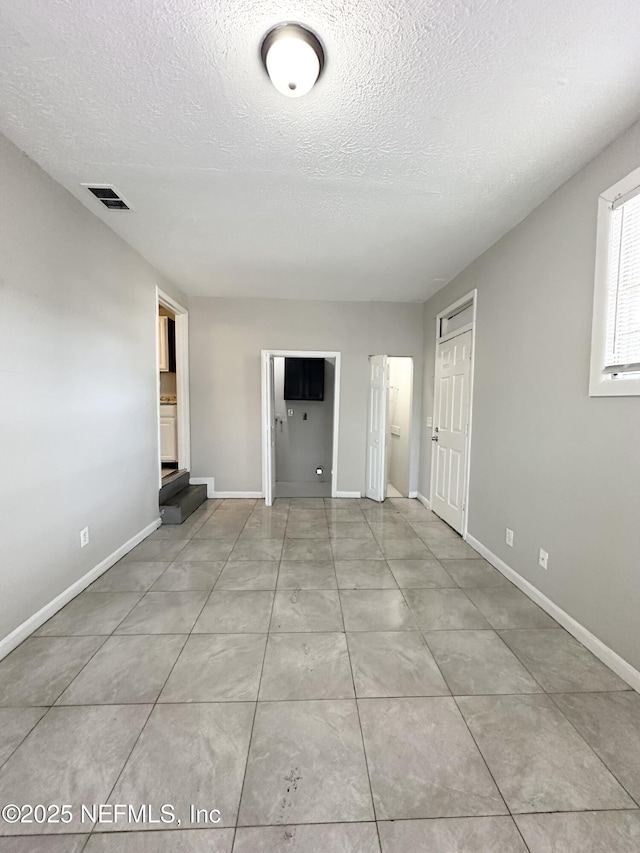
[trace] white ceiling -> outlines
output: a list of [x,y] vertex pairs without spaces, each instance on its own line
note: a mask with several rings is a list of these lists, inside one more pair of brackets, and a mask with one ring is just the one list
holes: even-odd
[[[640,4],[629,0],[296,0],[0,0],[0,129],[153,264],[191,295],[423,301],[515,224],[640,116]],[[313,92],[298,100],[284,98],[272,87],[259,62],[259,48],[264,32],[285,19],[304,22],[319,34],[327,50],[327,67]],[[83,182],[112,183],[135,209],[130,212],[108,212],[79,185]]]

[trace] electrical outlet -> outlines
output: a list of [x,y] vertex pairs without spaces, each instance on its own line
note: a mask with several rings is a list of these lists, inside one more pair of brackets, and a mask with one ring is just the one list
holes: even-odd
[[539,556],[539,564],[543,569],[548,570],[548,553],[540,547]]
[[80,532],[80,547],[83,548],[89,543],[89,528],[85,526]]
[[514,534],[513,530],[507,527],[506,530],[506,544],[511,547],[513,547],[514,538]]

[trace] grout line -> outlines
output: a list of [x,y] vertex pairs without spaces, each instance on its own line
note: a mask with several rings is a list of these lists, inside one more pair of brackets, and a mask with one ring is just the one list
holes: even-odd
[[508,815],[512,817],[512,813],[509,807],[489,765],[473,733],[470,728],[466,719],[460,708],[456,696],[451,696],[456,706],[459,715],[468,731],[483,762],[508,813]]
[[[211,596],[210,595],[205,598],[196,618],[195,618],[178,655],[152,705],[148,715],[127,757],[124,762],[120,771],[105,801],[108,802],[122,777],[134,751],[142,736],[150,719],[158,704],[158,701],[169,679],[182,655],[195,626],[203,610]],[[95,824],[89,831],[89,837],[94,834]]]
[[[231,847],[231,851],[235,845],[238,823],[248,769],[252,743],[259,700],[261,686],[269,641],[269,637],[275,602],[275,592],[274,590],[269,618],[261,668],[256,691],[254,711],[249,738],[244,772],[239,797]],[[276,588],[279,575],[281,561],[279,561],[276,579]],[[288,520],[289,513],[287,513],[287,526]]]
[[[155,703],[144,703],[151,705],[149,712],[142,727],[131,748],[115,780],[113,785],[104,801],[106,803],[108,803],[119,781],[122,776],[127,765],[145,729],[151,715],[155,707]],[[93,833],[96,825],[95,822],[89,830],[89,838]]]
[[[19,742],[6,758],[5,760],[0,763],[0,772],[7,763],[22,745],[39,724],[50,713],[52,706],[21,706],[19,710],[24,710],[37,708],[41,708],[45,711],[40,718],[36,720],[29,730],[25,734]],[[12,709],[15,706],[5,706]]]
[[[359,729],[360,731],[363,754],[365,762],[365,767],[369,784],[370,795],[375,823],[379,849],[382,850],[382,844],[379,831],[378,820],[376,810],[368,758],[365,743],[361,719],[352,661],[348,637],[345,625],[341,599],[339,598],[341,613],[343,621],[343,628],[353,688],[353,692]],[[334,563],[334,571],[335,569],[335,561]]]
[[515,827],[516,831],[520,837],[526,850],[531,853],[531,849],[526,841],[522,832],[520,828],[513,815],[510,815],[511,822]]
[[[404,589],[399,587],[406,605],[414,621],[420,629],[420,635],[436,666],[446,686],[449,690],[452,698],[455,703],[458,713],[462,719],[474,742],[477,750],[483,761],[494,783],[496,789],[507,810],[510,815],[510,811],[499,787],[476,741],[471,732],[455,698],[451,692],[451,688],[443,672],[440,668],[436,659],[427,642],[421,627],[418,623],[417,617],[412,610],[406,597]],[[381,849],[383,847],[380,842]],[[512,822],[515,823],[512,817]]]
[[91,837],[91,832],[87,833],[86,839],[84,843],[81,848],[80,853],[83,853],[87,847],[89,843],[89,841]]
[[[255,705],[243,778],[238,805],[238,817],[249,765],[249,758],[257,713],[258,702],[271,703],[279,702],[338,701],[355,701],[356,705],[367,772],[371,796],[375,815],[375,804],[373,800],[373,792],[366,751],[358,701],[365,698],[370,699],[439,698],[453,698],[459,713],[465,724],[500,795],[509,813],[503,817],[511,816],[513,823],[513,814],[508,807],[500,789],[478,744],[461,711],[457,700],[463,696],[478,697],[483,696],[500,697],[505,696],[520,697],[525,699],[531,696],[548,696],[551,700],[555,709],[567,720],[587,747],[627,794],[632,804],[636,802],[624,785],[589,743],[570,719],[564,713],[554,698],[555,694],[546,691],[515,652],[508,647],[500,635],[500,629],[496,629],[491,626],[484,628],[459,628],[425,629],[419,627],[417,619],[415,623],[418,627],[414,629],[399,631],[378,630],[374,631],[346,631],[340,593],[346,591],[365,591],[365,589],[352,589],[335,587],[326,587],[331,591],[337,591],[343,630],[339,631],[274,631],[271,626],[275,604],[275,595],[277,591],[288,592],[293,590],[278,590],[278,583],[283,553],[283,548],[281,548],[280,560],[274,561],[267,561],[277,563],[277,567],[275,586],[264,591],[273,593],[271,605],[270,619],[266,634],[262,631],[250,632],[243,631],[207,632],[198,632],[194,633],[194,629],[203,611],[216,589],[216,585],[225,568],[229,562],[255,562],[253,561],[239,561],[230,559],[233,549],[227,559],[211,561],[204,560],[201,562],[213,562],[222,563],[222,567],[211,590],[161,590],[161,592],[177,593],[186,592],[197,592],[208,593],[190,630],[186,632],[175,631],[159,633],[125,634],[116,634],[117,630],[129,616],[132,611],[141,603],[150,591],[159,591],[152,588],[175,563],[179,561],[179,556],[191,541],[208,541],[206,540],[195,540],[194,535],[198,530],[194,530],[191,536],[185,540],[185,544],[171,561],[161,560],[145,560],[141,561],[131,560],[123,562],[133,564],[137,562],[168,562],[167,568],[154,582],[149,589],[141,592],[128,590],[122,591],[128,593],[141,593],[137,601],[123,618],[109,634],[84,634],[38,635],[37,639],[48,640],[58,636],[63,637],[92,637],[101,638],[102,642],[71,680],[60,693],[50,706],[7,706],[18,708],[32,708],[37,707],[45,709],[42,716],[29,730],[3,762],[3,768],[39,724],[45,719],[53,707],[106,707],[110,705],[125,706],[152,705],[149,713],[124,763],[106,800],[108,802],[119,782],[142,735],[145,730],[150,718],[158,704],[162,706],[183,705],[218,704],[247,704],[251,701]],[[349,634],[384,633],[412,634],[419,633],[422,641],[431,655],[437,668],[440,672],[446,686],[450,689],[450,685],[431,650],[425,634],[432,632],[466,631],[491,630],[496,634],[523,668],[540,687],[542,692],[538,693],[506,693],[498,694],[494,693],[476,694],[431,694],[427,696],[397,696],[360,697],[356,696],[355,680],[348,638]],[[152,637],[171,636],[180,636],[184,638],[180,651],[164,682],[158,694],[154,703],[145,702],[127,703],[119,702],[94,704],[57,706],[55,704],[60,698],[71,686],[105,645],[111,637],[122,637],[144,636]],[[261,669],[258,681],[258,687],[255,700],[234,701],[230,703],[218,701],[208,702],[158,702],[167,683],[184,652],[190,636],[205,636],[209,635],[218,636],[230,636],[237,633],[244,634],[250,634],[256,636],[262,635],[266,637]],[[324,697],[312,700],[306,699],[283,699],[261,700],[259,698],[270,635],[287,634],[296,634],[300,635],[313,634],[327,634],[343,634],[345,639],[354,693],[353,697],[334,698]],[[613,696],[628,692],[624,690],[617,691],[613,690],[603,691],[590,690],[580,691],[570,691],[564,690],[555,692],[570,695],[596,694]],[[372,528],[380,525],[381,521],[380,517],[370,520],[369,516],[363,513],[364,521],[368,526],[378,547],[384,539],[382,530],[378,538]],[[609,812],[630,812],[634,813],[638,811],[637,806],[631,805],[627,807],[623,807],[616,809],[580,809],[567,812],[567,814],[596,811]],[[419,587],[414,589],[425,589],[432,592],[444,589],[458,589],[465,593],[469,589],[482,589],[490,593],[496,588],[490,587],[468,587],[462,588],[457,585],[453,587]],[[251,512],[245,517],[240,531],[233,540],[235,549],[249,520],[253,515],[254,511],[262,505],[257,501],[253,501]],[[285,532],[282,538],[283,546],[287,539],[287,532],[289,528],[291,504],[282,507],[286,510],[285,527]],[[401,518],[413,527],[412,522],[395,508],[388,513],[390,518]],[[334,541],[340,541],[329,538],[330,548],[332,556],[331,561],[337,585],[337,575],[333,547]],[[341,508],[325,504],[325,513],[329,527],[332,523],[331,511]],[[415,588],[409,587],[402,587],[398,585],[397,589],[399,589],[412,616],[415,617],[404,592]],[[202,524],[206,524],[209,519],[224,505],[225,500],[220,500]],[[302,537],[310,546],[314,543],[326,541],[326,537],[318,538],[312,538]],[[87,838],[82,848],[84,850],[95,830],[95,825],[87,832]],[[387,566],[387,570],[395,577],[388,564],[388,560],[385,556],[384,562],[380,559],[379,563]],[[237,827],[237,818],[235,827],[228,827],[233,830],[233,836],[232,847],[235,842]],[[394,588],[382,587],[371,587],[375,590],[394,591]],[[244,590],[225,590],[225,592],[253,592],[262,590]],[[274,538],[278,539],[282,537],[255,537],[255,541],[251,536],[251,540],[257,542],[264,538]],[[175,540],[168,538],[164,540],[156,540],[164,542],[169,546]],[[292,562],[312,563],[318,560],[312,560],[294,561]],[[120,592],[117,590],[104,591],[105,595]],[[185,829],[206,829],[206,827],[185,827]],[[353,501],[360,506],[364,506],[362,501]],[[345,823],[345,821],[332,821],[327,823]],[[358,823],[370,823],[375,821],[358,821]],[[357,523],[350,519],[344,523]],[[516,828],[522,838],[520,830],[516,822]],[[425,545],[429,551],[427,543],[418,537]],[[441,564],[439,559],[433,556],[434,560]],[[471,819],[478,816],[465,816]],[[370,538],[362,541],[371,542]],[[470,598],[466,596],[469,601],[473,604]],[[229,513],[233,517],[236,513]],[[312,589],[324,589],[315,587]],[[530,814],[538,814],[536,811]],[[541,630],[551,630],[549,629],[537,629]],[[282,827],[281,823],[276,825]],[[257,562],[264,562],[262,559]],[[318,825],[328,825],[322,823]],[[100,834],[110,834],[101,832]],[[258,826],[267,826],[262,824]],[[379,844],[380,839],[378,831]],[[399,537],[402,539],[407,537]],[[423,558],[415,558],[418,560]],[[430,818],[422,818],[425,820]],[[306,825],[302,823],[298,825]]]
[[[142,705],[158,704],[162,706],[177,705],[230,704],[252,704],[257,700],[251,699],[219,699],[187,701],[183,700],[162,701],[158,699],[155,703],[142,701],[134,702],[100,702],[74,703],[56,706],[3,706],[3,710],[23,711],[38,708],[42,708],[45,712],[41,719],[53,708],[92,707],[134,707]],[[541,692],[533,693],[483,693],[471,694],[445,692],[441,693],[390,694],[370,695],[355,695],[359,699],[435,699],[450,698],[459,699],[494,698],[518,698],[525,699],[548,695]],[[345,701],[351,700],[355,696],[311,697],[313,698],[293,698],[259,699],[261,703]],[[348,637],[351,632],[312,632],[321,635],[332,634],[338,636],[346,636],[348,641]],[[246,633],[236,635],[214,635],[217,636],[246,636]],[[268,637],[267,633],[250,635]],[[599,760],[607,766],[603,759]],[[614,776],[613,771],[607,767]],[[583,740],[584,736],[580,735]]]
[[[411,817],[383,818],[381,820],[335,821],[318,822],[302,821],[295,824],[246,824],[238,829],[258,829],[275,828],[283,831],[287,826],[313,826],[322,827],[340,825],[347,825],[404,822],[432,822],[453,820],[458,821],[476,821],[490,819],[508,820],[513,819],[511,815],[474,815],[457,815],[453,818],[449,817],[435,816],[416,818]],[[151,832],[159,832],[167,836],[177,832],[218,832],[224,830],[229,831],[235,828],[228,826],[217,829],[204,825],[199,825],[185,829],[177,827],[173,828],[148,830],[107,830],[100,832],[99,836],[125,837],[129,834],[147,834]],[[579,809],[571,811],[549,812],[516,812],[515,817],[528,816],[541,817],[557,815],[575,815],[600,813],[613,814],[637,814],[639,810],[635,808],[602,808],[598,809]],[[64,833],[5,835],[0,837],[13,839],[17,838],[36,839],[65,838],[71,835],[81,835],[85,832]]]
[[[140,704],[151,704],[150,711],[130,751],[125,760],[105,801],[108,803],[112,795],[124,773],[133,753],[143,734],[150,719],[158,704],[158,700],[183,653],[190,635],[187,635],[178,655],[175,660],[157,695],[156,699],[153,703],[138,703]],[[94,835],[95,824],[90,830],[89,836]]]
[[[415,588],[319,588],[315,587],[309,588],[294,587],[287,588],[243,589],[231,590],[214,588],[211,592],[291,592],[296,591],[308,592],[315,591],[344,593],[373,592],[387,592],[410,591]],[[384,628],[348,629],[353,633],[374,633],[378,632],[403,633],[414,633],[423,631],[427,633],[448,633],[490,631],[497,633],[502,629],[496,630],[490,626],[473,628],[426,628],[414,627],[406,629],[396,629]],[[44,635],[36,638],[45,640],[56,638],[86,637],[137,636],[161,636],[167,634],[188,634],[192,631],[172,631],[154,632],[144,631],[139,634],[135,632],[106,634],[58,634]],[[619,693],[634,692],[632,687],[628,686],[615,690],[591,690],[577,691],[559,690],[551,692],[558,693]],[[198,634],[265,633],[262,631],[194,631]],[[208,593],[208,590],[177,590],[179,591],[165,591],[170,594],[178,594],[182,592],[201,592]],[[315,633],[312,631],[288,631],[285,633]],[[557,629],[534,629],[532,630],[558,630]],[[212,596],[208,595],[207,601]],[[425,588],[428,592],[432,590]]]
[[[96,635],[96,638],[100,638],[104,640],[96,649],[85,663],[72,679],[62,690],[55,699],[49,706],[50,708],[54,707],[63,694],[66,692],[82,673],[97,654],[106,644],[112,636]],[[58,707],[63,707],[65,706],[56,706]]]
[[[625,784],[620,780],[612,768],[611,769],[596,750],[587,740],[570,718],[566,715],[562,709],[554,699],[554,694],[545,693],[556,708],[574,729],[578,735],[584,742],[589,750],[593,753],[603,766],[618,783],[622,789],[636,806],[640,807],[639,798],[634,797],[627,788]],[[626,692],[624,691],[614,691],[617,692]]]

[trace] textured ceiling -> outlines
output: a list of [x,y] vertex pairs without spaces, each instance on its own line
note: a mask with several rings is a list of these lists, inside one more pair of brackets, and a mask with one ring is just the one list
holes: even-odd
[[[501,236],[640,116],[640,4],[635,0],[314,0],[0,0],[0,129],[166,275],[192,295],[423,301]],[[261,36],[278,21],[301,20],[319,34],[327,50],[327,66],[314,91],[298,100],[284,98],[272,87],[259,62]],[[112,183],[135,209],[126,213],[108,212],[79,185],[83,182]]]

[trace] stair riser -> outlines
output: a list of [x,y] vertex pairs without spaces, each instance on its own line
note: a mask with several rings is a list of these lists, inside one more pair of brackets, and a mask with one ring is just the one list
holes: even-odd
[[160,515],[163,524],[181,524],[207,499],[207,489],[206,485],[193,485],[183,490],[174,496],[170,504],[160,506]]
[[189,486],[189,472],[184,472],[184,473],[169,483],[161,487],[159,495],[159,501],[160,505],[166,503],[179,492]]

